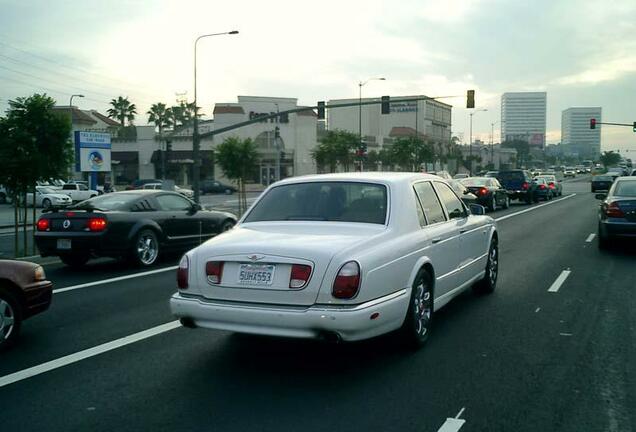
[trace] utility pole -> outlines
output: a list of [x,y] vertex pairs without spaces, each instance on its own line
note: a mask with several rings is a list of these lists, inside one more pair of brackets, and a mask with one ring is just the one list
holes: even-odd
[[[387,79],[383,77],[378,77],[376,78],[370,78],[365,81],[361,81],[358,83],[359,89],[359,105],[358,103],[359,111],[359,135],[358,150],[359,152],[363,149],[362,126],[362,87],[370,81],[375,80],[381,80],[383,81]],[[363,172],[363,153],[360,157],[360,171]]]

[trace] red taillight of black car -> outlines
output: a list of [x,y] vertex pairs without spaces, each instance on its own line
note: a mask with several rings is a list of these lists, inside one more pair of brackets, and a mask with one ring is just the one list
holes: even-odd
[[621,208],[619,207],[618,202],[612,202],[607,205],[604,206],[604,211],[606,216],[608,217],[621,218],[625,217],[625,215]]
[[540,184],[539,187],[539,189],[544,190],[546,189],[546,185],[544,184]]
[[554,183],[549,183],[549,188],[551,189],[555,189],[555,187]]
[[346,263],[340,268],[333,285],[332,294],[335,298],[344,299],[350,299],[356,296],[358,292],[360,283],[360,268],[357,262],[351,261]]
[[183,290],[188,288],[189,284],[189,259],[187,255],[184,255],[181,259],[178,266],[177,273],[177,284],[179,289]]
[[88,225],[87,223],[88,229],[92,232],[100,232],[105,230],[107,226],[107,222],[106,219],[99,217],[93,217],[88,220]]
[[529,186],[529,183],[528,182],[524,182],[522,185],[522,190],[528,190]]
[[44,218],[37,220],[37,230],[40,231],[48,231],[50,228],[50,223],[49,219]]
[[488,189],[484,187],[482,187],[478,190],[478,194],[482,196],[484,196],[488,194]]

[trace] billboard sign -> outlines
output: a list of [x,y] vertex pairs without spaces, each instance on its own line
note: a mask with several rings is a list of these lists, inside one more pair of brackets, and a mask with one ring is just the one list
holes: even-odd
[[404,102],[390,102],[390,112],[392,113],[417,112],[417,101],[408,101]]
[[87,172],[111,172],[111,136],[107,133],[76,131],[74,135],[75,147],[75,153],[76,171]]

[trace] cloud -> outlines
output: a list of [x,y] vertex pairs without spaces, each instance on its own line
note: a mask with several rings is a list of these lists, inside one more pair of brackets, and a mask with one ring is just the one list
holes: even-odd
[[636,57],[623,57],[597,64],[581,72],[559,78],[554,81],[554,85],[569,85],[596,84],[601,82],[618,80],[626,75],[636,72]]

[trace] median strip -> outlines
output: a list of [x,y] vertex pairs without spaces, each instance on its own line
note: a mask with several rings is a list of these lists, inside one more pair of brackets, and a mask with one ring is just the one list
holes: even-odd
[[1,377],[0,378],[0,388],[16,382],[21,381],[70,364],[131,344],[174,329],[180,327],[179,321],[172,321],[131,335],[78,352],[26,369]]
[[96,281],[76,285],[53,290],[53,294],[57,294],[69,291],[90,287],[92,286],[106,284],[120,281],[134,278],[141,277],[164,272],[169,271],[176,270],[179,266],[172,266],[163,268],[144,272],[136,273],[129,275]]

